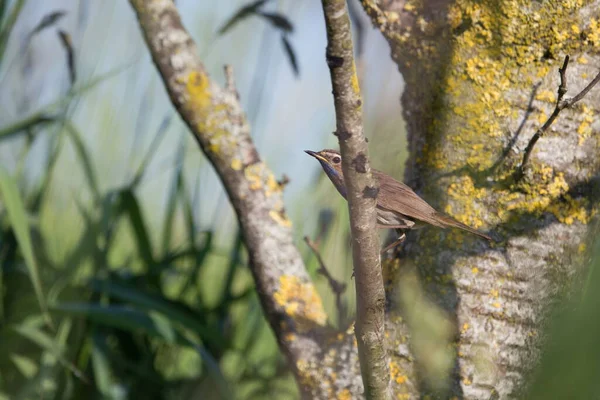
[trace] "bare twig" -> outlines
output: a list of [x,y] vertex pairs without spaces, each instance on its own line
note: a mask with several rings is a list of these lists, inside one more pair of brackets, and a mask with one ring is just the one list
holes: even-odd
[[583,98],[600,80],[600,71],[596,76],[581,92],[572,98],[563,101],[563,98],[567,91],[567,79],[566,72],[570,59],[568,55],[567,55],[561,68],[559,68],[560,82],[558,89],[558,94],[555,107],[551,115],[546,121],[536,132],[530,140],[524,152],[523,159],[518,171],[518,178],[522,177],[534,147],[538,140],[542,137],[559,115],[562,110],[571,107]]
[[342,296],[346,289],[346,284],[343,283],[335,279],[328,270],[320,254],[317,244],[312,241],[308,236],[304,236],[304,240],[315,256],[319,264],[319,268],[317,272],[326,278],[330,287],[336,298],[336,306],[338,313],[338,322],[339,326],[343,326],[344,324],[345,307],[342,301]]
[[330,70],[336,114],[336,135],[339,141],[344,179],[349,207],[352,242],[353,261],[355,274],[357,307],[355,331],[365,394],[368,399],[387,399],[391,398],[389,364],[383,340],[384,328],[385,295],[381,267],[379,239],[376,229],[376,205],[378,186],[371,173],[368,157],[368,147],[363,133],[362,118],[362,102],[354,59],[352,38],[346,0],[322,0],[327,36],[326,60]]

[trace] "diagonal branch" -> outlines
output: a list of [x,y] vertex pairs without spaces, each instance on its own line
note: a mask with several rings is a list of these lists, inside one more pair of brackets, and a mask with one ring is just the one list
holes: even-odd
[[147,45],[173,104],[187,125],[219,176],[235,210],[249,255],[251,269],[264,312],[295,375],[303,396],[307,398],[327,397],[320,386],[310,387],[303,382],[320,379],[317,371],[303,366],[321,364],[322,344],[317,337],[325,331],[326,316],[319,296],[310,280],[297,248],[293,244],[291,225],[283,207],[282,188],[259,155],[250,138],[250,128],[238,100],[231,70],[227,71],[227,88],[223,89],[210,78],[199,58],[193,41],[183,26],[173,0],[130,0],[137,17]]
[[353,55],[353,48],[349,17],[345,0],[322,0],[328,42],[326,54],[327,62],[330,69],[336,114],[336,134],[338,138],[342,157],[342,166],[350,213],[353,259],[356,281],[357,315],[355,330],[358,345],[359,357],[366,398],[371,399],[387,399],[391,396],[388,360],[383,340],[384,336],[384,323],[385,295],[380,260],[379,238],[376,229],[376,205],[378,186],[371,173],[368,158],[368,150],[362,127],[362,102]]
[[322,258],[316,243],[311,240],[308,236],[304,236],[304,240],[317,259],[319,266],[317,272],[325,277],[331,290],[334,294],[336,299],[336,306],[338,313],[338,326],[344,326],[345,308],[342,297],[346,289],[346,284],[335,279],[326,266]]
[[530,140],[524,152],[524,156],[516,176],[521,177],[524,175],[525,169],[534,147],[538,140],[543,136],[559,115],[562,110],[571,107],[579,101],[596,85],[600,82],[600,71],[596,76],[582,91],[572,98],[563,100],[563,98],[567,91],[567,78],[566,73],[570,59],[568,55],[567,55],[561,68],[559,68],[560,82],[557,93],[557,98],[554,110],[550,116],[542,126],[538,129]]

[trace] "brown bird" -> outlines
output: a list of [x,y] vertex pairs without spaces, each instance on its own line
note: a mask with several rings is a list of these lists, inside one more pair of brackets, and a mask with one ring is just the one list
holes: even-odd
[[[377,198],[377,224],[379,228],[400,230],[402,233],[398,240],[383,249],[382,253],[396,246],[404,241],[405,235],[403,231],[417,228],[426,224],[443,228],[452,227],[464,230],[491,241],[492,238],[444,214],[437,211],[421,198],[409,187],[403,183],[380,171],[372,169],[372,173],[379,183],[380,188]],[[326,174],[342,196],[346,199],[346,190],[343,176],[340,153],[334,150],[326,149],[319,152],[304,151],[318,160]]]

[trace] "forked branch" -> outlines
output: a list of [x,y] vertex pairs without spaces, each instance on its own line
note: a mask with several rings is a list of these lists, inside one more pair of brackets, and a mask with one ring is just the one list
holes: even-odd
[[557,98],[554,110],[550,116],[546,121],[536,132],[530,140],[524,152],[523,159],[518,171],[518,179],[524,175],[525,169],[535,145],[538,141],[545,133],[557,118],[562,110],[571,107],[579,101],[584,98],[587,93],[600,81],[600,71],[596,76],[582,91],[572,98],[563,100],[564,96],[567,91],[567,77],[566,73],[570,58],[567,54],[561,68],[559,68],[560,82],[557,93]]

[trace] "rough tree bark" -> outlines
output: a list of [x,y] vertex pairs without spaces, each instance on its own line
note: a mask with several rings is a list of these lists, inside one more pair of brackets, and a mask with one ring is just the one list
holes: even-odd
[[366,397],[370,399],[389,399],[391,395],[388,359],[384,342],[384,325],[385,293],[383,283],[380,258],[380,247],[376,224],[377,217],[376,210],[378,185],[371,173],[368,157],[368,148],[363,132],[362,109],[362,101],[354,59],[352,35],[346,0],[322,0],[327,36],[327,45],[326,58],[330,70],[336,114],[336,135],[339,141],[342,165],[349,209],[352,238],[352,247],[356,286],[357,310],[355,327],[362,378]]
[[[430,230],[409,234],[400,269],[393,260],[384,266],[390,284],[387,296],[394,302],[388,315],[387,332],[392,352],[392,374],[396,392],[413,399],[428,392],[444,391],[444,396],[477,399],[518,397],[538,359],[544,324],[553,301],[566,292],[577,277],[586,254],[586,237],[592,230],[591,220],[597,210],[599,157],[598,146],[600,90],[597,86],[573,109],[565,109],[535,147],[521,180],[516,174],[528,141],[553,110],[559,84],[558,70],[566,54],[570,56],[567,98],[580,92],[597,73],[600,62],[600,1],[580,0],[537,2],[526,0],[360,0],[365,10],[390,44],[392,56],[407,83],[401,100],[408,130],[410,155],[405,180],[431,203],[469,226],[494,232],[501,240],[492,246],[457,232]],[[436,360],[426,358],[436,337],[451,345],[454,350]],[[417,314],[425,308],[438,313],[437,321],[428,325]],[[429,343],[418,335],[419,327],[435,327],[439,334],[431,334]],[[435,371],[447,371],[451,379],[442,383]],[[418,273],[411,275],[411,264]]]

